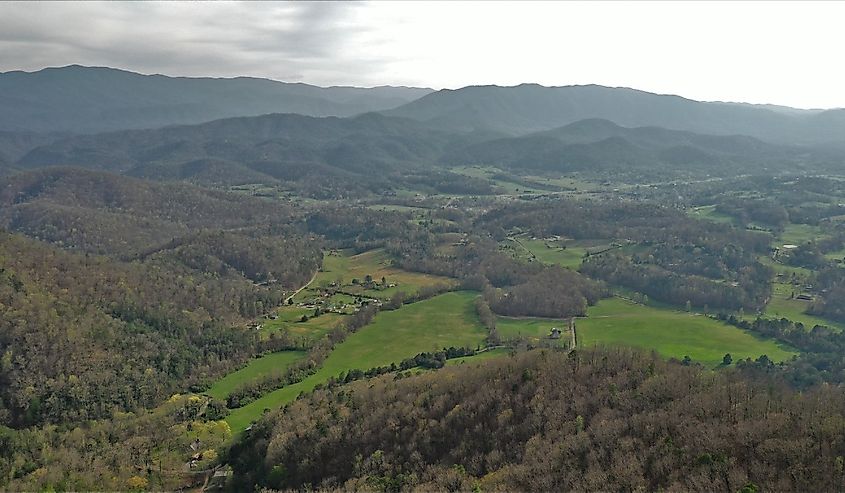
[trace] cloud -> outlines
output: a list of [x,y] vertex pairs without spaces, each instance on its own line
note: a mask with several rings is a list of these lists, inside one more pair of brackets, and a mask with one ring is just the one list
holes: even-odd
[[108,66],[146,73],[197,76],[254,76],[324,85],[410,85],[454,88],[475,84],[514,85],[525,82],[555,85],[598,83],[681,95],[695,99],[785,104],[802,107],[845,107],[845,71],[837,61],[845,41],[844,2],[698,2],[637,1],[633,2],[211,2],[0,2],[0,71],[75,64]]
[[17,3],[0,3],[0,70],[35,70],[48,66],[75,64],[112,66],[147,73],[164,73],[173,75],[232,76],[247,75],[322,83],[332,83],[338,80],[368,80],[373,65],[386,60],[369,56],[365,50],[351,55],[346,46],[369,28],[350,20],[356,18],[363,4],[330,2],[296,2],[286,3],[264,2],[239,3],[221,2],[76,2],[38,3],[21,2]]

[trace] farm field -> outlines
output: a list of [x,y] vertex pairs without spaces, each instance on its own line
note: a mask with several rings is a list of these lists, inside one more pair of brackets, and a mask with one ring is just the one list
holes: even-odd
[[[282,307],[277,311],[278,319],[262,321],[261,337],[268,337],[270,333],[285,331],[295,337],[304,337],[313,340],[319,339],[343,322],[346,316],[335,313],[323,313],[316,317],[312,317],[314,310],[301,307]],[[309,316],[308,320],[304,322],[300,321],[303,315]]]
[[[824,325],[837,330],[841,330],[845,329],[840,323],[804,313],[810,302],[796,299],[789,299],[792,292],[800,293],[800,289],[795,289],[792,285],[781,283],[774,283],[772,298],[763,312],[763,316],[769,318],[786,318],[792,321],[802,323],[808,330],[817,325]],[[753,315],[745,318],[754,319]]]
[[321,286],[326,286],[333,282],[341,281],[341,284],[348,285],[354,279],[363,280],[368,274],[375,280],[380,281],[383,276],[388,283],[396,283],[395,287],[377,290],[367,290],[362,287],[350,288],[355,290],[355,294],[359,294],[380,299],[388,299],[397,292],[402,291],[409,295],[417,292],[422,287],[440,284],[455,285],[456,281],[448,278],[426,274],[405,271],[391,266],[389,258],[383,250],[377,249],[354,255],[342,251],[335,254],[326,254],[323,261],[323,267],[309,288],[302,291],[295,297],[293,301],[301,301],[313,296],[317,289]]
[[579,246],[568,246],[565,248],[555,246],[541,239],[519,239],[519,244],[536,257],[541,262],[548,264],[555,264],[574,269],[580,267],[583,258],[587,251],[587,248]]
[[707,220],[719,223],[730,224],[734,224],[734,219],[730,216],[716,211],[716,205],[710,205],[706,206],[695,207],[687,211],[688,215],[695,218]]
[[806,278],[812,275],[812,271],[806,268],[786,265],[776,261],[766,255],[758,257],[758,260],[761,264],[769,266],[774,270],[776,274],[781,274],[790,277],[794,274],[801,278]]
[[532,318],[518,318],[497,316],[496,321],[496,328],[503,340],[514,339],[520,337],[525,337],[534,344],[538,343],[541,339],[546,340],[551,340],[548,338],[551,328],[555,327],[563,330],[563,334],[559,340],[562,344],[571,340],[571,336],[568,329],[569,324],[568,320],[558,319]]
[[265,355],[261,357],[253,359],[244,367],[225,376],[213,384],[205,393],[213,398],[223,400],[230,393],[241,384],[262,376],[270,374],[275,371],[283,371],[292,363],[300,359],[307,354],[303,351],[283,351]]
[[822,231],[820,227],[806,224],[796,224],[790,223],[785,226],[783,232],[779,235],[778,240],[774,243],[801,245],[811,241],[829,236]]
[[774,341],[756,337],[749,333],[701,315],[646,306],[618,298],[601,300],[596,306],[588,308],[588,317],[577,320],[576,332],[579,346],[606,345],[626,345],[654,349],[663,356],[681,358],[688,355],[695,361],[712,367],[720,363],[725,353],[730,353],[734,360],[749,357],[756,358],[764,354],[774,361],[782,361],[796,354],[793,350]]
[[451,359],[446,361],[446,365],[449,366],[461,365],[481,362],[490,359],[509,356],[512,351],[508,348],[498,348],[482,352],[473,356],[469,356]]
[[233,410],[226,420],[236,432],[241,431],[261,415],[265,408],[273,409],[293,400],[299,393],[312,391],[315,386],[342,372],[352,369],[364,370],[375,367],[395,363],[422,352],[436,350],[451,346],[475,347],[483,343],[486,333],[477,318],[473,302],[478,293],[465,291],[446,293],[430,299],[407,305],[397,310],[380,312],[373,322],[351,335],[332,352],[318,371],[301,382],[283,388],[270,393],[244,407]]

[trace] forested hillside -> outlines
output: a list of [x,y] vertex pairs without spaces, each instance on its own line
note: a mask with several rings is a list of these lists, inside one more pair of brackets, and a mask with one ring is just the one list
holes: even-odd
[[2,316],[0,333],[2,425],[19,427],[43,423],[76,423],[109,416],[116,410],[127,411],[156,406],[160,401],[202,379],[231,369],[258,351],[257,340],[246,330],[231,330],[231,323],[256,314],[256,306],[276,306],[283,293],[272,287],[259,287],[236,277],[209,278],[201,273],[158,261],[124,263],[106,258],[69,253],[16,235],[0,234],[0,255],[4,260],[2,268]]
[[407,378],[384,377],[363,384],[318,391],[265,418],[228,457],[235,470],[236,488],[249,488],[254,484],[277,489],[299,488],[454,491],[509,491],[688,490],[765,491],[834,490],[841,488],[845,400],[840,392],[825,387],[801,394],[765,380],[745,380],[737,373],[713,373],[663,360],[654,355],[622,349],[573,352],[535,351],[525,355],[460,366]]

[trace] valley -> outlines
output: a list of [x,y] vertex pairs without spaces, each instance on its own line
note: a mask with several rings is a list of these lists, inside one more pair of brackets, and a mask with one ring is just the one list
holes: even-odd
[[[684,435],[693,448],[661,452],[643,429],[630,429],[614,444],[633,436],[656,457],[684,457],[670,467],[683,475],[607,484],[610,489],[696,489],[699,467],[738,467],[731,473],[778,490],[741,451],[733,423],[783,413],[805,422],[836,415],[836,404],[813,411],[815,395],[836,403],[845,381],[845,179],[845,154],[824,136],[840,137],[834,120],[824,134],[814,132],[819,113],[788,114],[598,86],[470,87],[454,91],[300,87],[321,102],[293,97],[289,86],[222,79],[221,87],[262,85],[267,114],[225,105],[156,118],[120,114],[103,122],[86,113],[76,118],[85,132],[71,132],[60,117],[49,135],[24,104],[16,114],[27,133],[12,129],[0,134],[0,441],[0,490],[168,490],[210,487],[294,489],[449,489],[541,489],[559,486],[520,478],[515,471],[531,471],[551,435],[564,446],[602,448],[592,430],[615,436],[622,422],[637,426],[668,410],[709,424],[725,441],[712,444],[683,425],[653,432],[666,447]],[[206,105],[208,80],[154,81],[145,76],[96,71],[103,79],[125,75],[149,101],[193,91],[197,106]],[[760,443],[806,437],[809,429],[796,424],[760,432]],[[0,73],[0,82],[20,93],[26,87]],[[699,400],[691,411],[674,382]],[[574,488],[601,482],[586,475]],[[773,461],[789,454],[773,445]]]

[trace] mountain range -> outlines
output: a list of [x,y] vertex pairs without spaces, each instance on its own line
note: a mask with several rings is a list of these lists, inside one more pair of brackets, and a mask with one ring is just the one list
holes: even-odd
[[[14,72],[0,73],[0,128],[18,128],[0,132],[0,175],[45,166],[74,166],[163,181],[186,181],[202,185],[296,182],[334,189],[353,186],[375,191],[397,184],[396,176],[423,173],[436,167],[491,165],[513,171],[616,172],[713,176],[807,170],[824,172],[839,169],[845,160],[845,110],[803,110],[778,106],[703,102],[623,88],[595,86],[546,87],[528,83],[515,87],[477,86],[448,90],[383,87],[368,89],[340,87],[324,88],[259,79],[178,78],[142,75],[114,69],[71,66],[30,73]],[[455,178],[439,170],[438,184]]]
[[321,87],[300,83],[288,83],[265,79],[244,77],[232,78],[198,78],[146,75],[110,68],[73,65],[65,67],[48,68],[34,72],[11,71],[0,74],[0,130],[19,131],[91,133],[125,129],[151,128],[169,125],[199,123],[227,117],[260,115],[270,113],[296,113],[315,116],[349,116],[365,112],[392,108],[430,93],[430,89],[386,86],[371,88],[343,87]]

